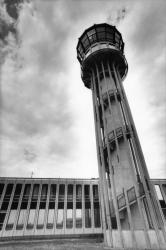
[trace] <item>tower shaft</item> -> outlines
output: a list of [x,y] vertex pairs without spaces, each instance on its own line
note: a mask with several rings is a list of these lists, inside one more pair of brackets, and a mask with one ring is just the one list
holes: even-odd
[[127,71],[127,63],[123,54],[124,44],[121,35],[114,26],[103,24],[99,24],[91,27],[82,34],[77,47],[78,57],[81,64],[82,74],[82,78],[86,87],[91,88],[92,92],[95,125],[98,162],[102,207],[103,227],[107,244],[113,247],[131,247],[156,249],[162,248],[165,244],[166,239],[165,228],[165,223],[153,186],[149,180],[149,176],[139,140],[123,86],[122,81]]

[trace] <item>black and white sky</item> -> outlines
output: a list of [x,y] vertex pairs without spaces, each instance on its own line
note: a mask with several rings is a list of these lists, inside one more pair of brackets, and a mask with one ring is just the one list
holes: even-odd
[[94,126],[91,91],[83,86],[80,75],[80,66],[76,57],[76,47],[78,39],[86,28],[96,23],[106,22],[117,26],[123,37],[125,44],[125,53],[129,66],[129,70],[124,85],[141,143],[151,178],[166,178],[166,43],[166,1],[162,0],[127,1],[95,0],[9,0],[1,0],[0,7],[0,143],[0,176],[30,177],[33,171],[33,177],[72,177],[89,178],[98,176]]

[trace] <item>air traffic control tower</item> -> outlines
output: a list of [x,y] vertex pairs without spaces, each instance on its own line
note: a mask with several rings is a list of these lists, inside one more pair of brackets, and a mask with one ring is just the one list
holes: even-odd
[[165,222],[156,195],[154,188],[149,180],[149,176],[139,140],[125,92],[122,83],[127,74],[128,68],[127,62],[124,55],[124,43],[120,32],[113,26],[104,23],[91,26],[86,30],[78,40],[77,51],[77,57],[81,66],[81,77],[86,87],[92,90],[95,126],[100,187],[102,210],[102,218],[105,241],[108,246],[115,248],[129,248],[127,247],[142,249],[146,248],[151,249],[165,249],[166,245]]

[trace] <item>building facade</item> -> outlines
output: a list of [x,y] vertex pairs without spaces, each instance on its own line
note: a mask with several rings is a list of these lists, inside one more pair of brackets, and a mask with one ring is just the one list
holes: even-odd
[[166,247],[166,242],[165,221],[155,193],[154,187],[151,183],[141,147],[135,126],[122,82],[127,74],[128,67],[124,52],[124,43],[120,32],[113,26],[104,23],[91,26],[85,31],[78,40],[77,51],[77,57],[81,66],[81,77],[86,87],[92,89],[92,95],[96,136],[100,189],[102,204],[102,213],[103,227],[106,244],[112,247],[135,247],[154,249]]
[[102,234],[102,226],[100,205],[98,187],[98,180],[96,179],[57,179],[7,178],[0,178],[0,238],[6,238],[21,236],[27,237],[25,236],[50,235],[94,234]]
[[[99,180],[97,179],[64,179],[60,178],[56,179],[15,178],[0,178],[0,241],[4,242],[5,240],[9,241],[13,239],[29,239],[31,236],[31,240],[43,237],[50,238],[55,238],[59,236],[63,237],[68,236],[72,237],[78,235],[92,235],[103,240],[104,228],[101,213],[101,208],[102,206],[100,197]],[[163,214],[166,220],[166,180],[151,180],[155,187]],[[134,199],[131,203],[134,205],[136,202]],[[128,204],[123,204],[126,209]],[[124,218],[120,217],[122,221]]]

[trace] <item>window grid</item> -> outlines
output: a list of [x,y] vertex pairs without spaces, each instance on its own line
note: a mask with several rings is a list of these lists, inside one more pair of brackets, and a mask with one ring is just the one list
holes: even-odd
[[[17,181],[9,182],[5,183],[2,193],[1,205],[5,200],[5,196],[7,189],[9,183],[13,185],[10,197],[6,194],[6,198],[9,202],[8,207],[6,211],[6,215],[3,224],[3,228],[1,231],[2,236],[30,235],[34,235],[42,233],[47,234],[51,229],[51,232],[56,234],[61,230],[65,233],[72,229],[75,234],[79,229],[79,232],[88,230],[88,232],[94,232],[95,228],[99,228],[99,226],[96,226],[95,217],[96,201],[99,205],[99,200],[98,191],[95,194],[93,188],[96,186],[98,190],[98,184],[99,183],[95,184],[90,181],[85,183],[81,182],[64,182],[60,183],[56,182],[40,182],[21,180],[18,179]],[[63,225],[60,229],[57,227],[58,213],[58,206],[59,202],[63,204]],[[48,214],[49,210],[49,204],[50,200],[54,204],[53,208],[52,217],[52,228],[47,227]],[[12,220],[12,225],[6,225],[11,223],[9,221],[10,215],[12,211],[12,206],[16,210],[15,215]],[[89,223],[88,228],[85,224],[85,207],[88,211]],[[57,185],[53,187],[55,190],[51,192],[51,185]],[[85,193],[85,186],[89,193]],[[89,209],[87,209],[87,202],[89,205]],[[28,227],[28,223],[31,223],[32,225]],[[78,217],[76,223],[76,216],[80,216]],[[43,208],[42,215],[40,213]],[[18,192],[16,194],[16,188]],[[58,189],[63,189],[61,191]],[[34,210],[32,215],[32,210]],[[30,219],[30,214],[32,216]],[[77,190],[79,187],[79,191]],[[41,204],[44,203],[45,205]]]

